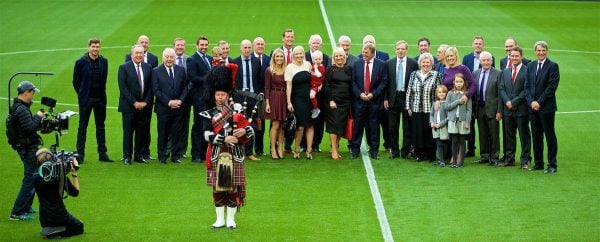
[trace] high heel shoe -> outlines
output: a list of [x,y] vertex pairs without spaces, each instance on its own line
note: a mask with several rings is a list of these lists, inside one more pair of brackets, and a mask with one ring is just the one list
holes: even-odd
[[331,153],[331,158],[334,160],[340,160],[341,157],[340,157],[338,153]]
[[292,151],[293,155],[293,158],[296,160],[300,159],[299,158],[299,152],[295,151]]
[[311,152],[307,151],[306,153],[306,157],[308,160],[312,160],[313,158]]
[[274,160],[281,159],[281,158],[277,152],[275,149],[275,151],[271,150],[271,158]]

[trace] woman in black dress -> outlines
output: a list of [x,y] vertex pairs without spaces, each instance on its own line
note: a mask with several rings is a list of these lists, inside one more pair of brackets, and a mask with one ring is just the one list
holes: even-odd
[[297,119],[297,129],[295,135],[295,141],[293,154],[295,159],[299,159],[299,145],[305,133],[306,135],[306,155],[307,159],[312,159],[312,145],[314,133],[313,122],[310,116],[310,110],[312,109],[312,105],[310,101],[310,73],[309,73],[311,66],[305,59],[304,49],[300,46],[298,46],[293,49],[293,62],[288,65],[284,73],[284,78],[287,84],[286,92],[287,96],[288,110],[293,112]]
[[346,52],[341,48],[339,47],[334,49],[333,56],[333,65],[327,68],[324,84],[325,97],[328,105],[325,111],[326,130],[329,134],[331,143],[331,158],[338,161],[340,158],[338,149],[340,137],[345,134],[345,125],[350,111],[351,89],[351,77],[352,71],[350,65],[345,65],[346,61]]

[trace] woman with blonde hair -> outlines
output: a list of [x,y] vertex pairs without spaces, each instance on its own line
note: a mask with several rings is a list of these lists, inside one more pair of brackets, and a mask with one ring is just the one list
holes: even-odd
[[286,118],[287,113],[286,96],[286,83],[284,79],[284,72],[286,68],[284,51],[280,49],[276,49],[273,53],[268,67],[265,72],[265,111],[267,119],[271,120],[270,138],[271,154],[272,159],[283,159],[284,130],[282,125]]
[[333,61],[333,65],[327,68],[323,85],[324,95],[326,102],[325,116],[326,126],[326,130],[329,134],[331,142],[331,155],[332,159],[337,160],[341,159],[338,151],[340,138],[345,132],[345,124],[348,118],[350,111],[351,100],[352,70],[350,66],[346,65],[346,54],[342,47],[338,47],[334,49],[332,57]]

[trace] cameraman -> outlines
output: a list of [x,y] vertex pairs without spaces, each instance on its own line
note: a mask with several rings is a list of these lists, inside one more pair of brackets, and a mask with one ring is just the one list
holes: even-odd
[[[71,157],[67,158],[61,158],[54,162],[52,152],[47,149],[41,149],[36,153],[37,166],[50,166],[52,169],[40,169],[39,175],[35,175],[34,181],[35,189],[40,205],[40,223],[42,227],[41,235],[48,238],[67,237],[82,234],[84,230],[84,225],[80,220],[69,214],[63,202],[63,198],[64,192],[73,197],[77,197],[79,193],[79,185],[77,173],[78,165],[77,159]],[[67,175],[70,170],[72,179],[68,179]],[[57,172],[53,174],[48,171]],[[50,161],[46,163],[43,162]]]
[[36,116],[32,115],[30,108],[33,101],[34,94],[40,91],[30,81],[22,81],[17,87],[18,95],[14,100],[11,110],[14,119],[15,125],[18,129],[17,143],[12,147],[17,151],[24,166],[24,175],[21,187],[15,202],[9,220],[34,220],[30,214],[36,212],[31,207],[35,194],[33,182],[33,176],[36,171],[35,169],[36,153],[38,146],[42,143],[41,138],[36,132],[40,126],[42,117],[45,115],[42,111],[38,111]]

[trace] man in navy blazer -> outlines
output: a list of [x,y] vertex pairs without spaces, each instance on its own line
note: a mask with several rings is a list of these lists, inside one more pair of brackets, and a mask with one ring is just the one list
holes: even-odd
[[118,111],[122,113],[123,139],[123,161],[125,165],[130,165],[132,154],[135,162],[148,163],[143,150],[150,145],[150,140],[148,140],[150,129],[149,117],[151,117],[152,109],[150,104],[153,99],[151,79],[152,67],[148,64],[143,62],[144,52],[144,48],[140,45],[135,45],[131,50],[132,60],[125,63],[119,66],[118,77],[118,81],[120,93]]
[[[257,102],[256,95],[260,94],[264,94],[264,82],[260,80],[261,72],[261,65],[258,59],[251,58],[252,54],[252,41],[245,39],[241,43],[241,55],[233,60],[233,63],[237,64],[238,68],[236,78],[234,97],[235,102],[240,104],[247,103],[247,111],[246,116],[249,117]],[[253,149],[256,143],[263,143],[264,130],[264,124],[260,124],[263,126],[258,128],[263,135],[257,137],[257,133],[252,139],[254,140],[245,144],[245,151],[246,159],[253,160],[259,160],[261,159],[253,155]],[[251,118],[256,121],[258,117],[254,116]]]
[[[179,147],[175,147],[176,151],[180,154],[181,157],[186,158],[186,154],[188,145],[189,133],[189,123],[191,107],[191,103],[188,97],[186,100],[182,100],[183,102],[181,109],[182,114],[181,123],[181,131],[179,134]],[[187,67],[186,62],[189,57],[185,53],[186,40],[180,37],[174,38],[173,47],[176,55],[174,64],[183,67],[186,72],[186,80],[187,78]]]
[[114,162],[107,155],[105,132],[106,107],[107,103],[106,86],[108,71],[108,60],[100,54],[101,43],[99,39],[95,38],[91,38],[88,42],[88,51],[79,59],[75,63],[74,67],[72,84],[78,96],[78,102],[80,118],[79,123],[76,146],[79,157],[78,162],[83,164],[85,156],[85,148],[87,133],[87,128],[92,111],[94,111],[96,131],[97,149],[100,161],[109,162]]
[[557,110],[556,93],[560,78],[559,65],[547,58],[548,44],[543,41],[537,41],[534,46],[535,53],[537,57],[537,61],[530,62],[528,65],[528,79],[526,83],[526,97],[529,108],[529,116],[532,130],[534,155],[535,164],[531,170],[542,170],[544,166],[543,157],[543,137],[546,136],[548,166],[544,173],[548,174],[557,173],[557,140],[555,132],[555,114]]
[[223,40],[220,40],[217,45],[218,45],[219,49],[220,47],[222,51],[221,56],[223,62],[224,60],[225,64],[231,63],[233,59],[230,56],[229,58],[230,52],[230,45],[227,41]]
[[[384,132],[389,132],[391,137],[391,158],[395,158],[399,157],[406,158],[411,148],[411,131],[409,123],[410,118],[405,107],[406,92],[411,73],[419,69],[418,63],[413,59],[407,57],[408,49],[408,43],[402,39],[395,44],[396,54],[396,58],[391,59],[386,62],[388,74],[388,84],[384,94],[384,107],[388,112],[388,122],[389,126],[388,130],[384,130]],[[400,124],[402,124],[402,147],[399,146],[399,132]]]
[[[149,39],[146,35],[142,35],[138,37],[137,45],[140,45],[144,47],[144,58],[143,62],[150,64],[152,68],[154,68],[158,66],[158,57],[152,53],[148,52],[149,44],[150,44]],[[129,53],[125,55],[125,62],[130,61],[131,57],[130,53]]]
[[197,50],[186,62],[188,78],[189,97],[191,100],[193,107],[193,122],[191,136],[191,140],[192,150],[191,148],[192,161],[198,163],[203,162],[206,157],[207,144],[203,136],[203,122],[204,118],[199,117],[199,113],[207,109],[206,104],[208,100],[206,91],[208,90],[206,80],[208,72],[211,68],[212,58],[207,54],[209,41],[205,36],[200,36],[196,42],[196,46]]
[[[270,64],[270,57],[264,53],[265,42],[262,37],[257,37],[253,40],[252,45],[253,52],[250,58],[257,60],[261,67],[260,72],[259,82],[263,83],[264,87],[265,79],[265,73],[267,68]],[[260,156],[265,156],[264,150],[264,146],[263,142],[255,142],[255,153]],[[267,128],[263,127],[264,128],[255,131],[255,140],[264,140],[264,134],[266,129]],[[264,117],[260,119],[263,126],[264,126],[265,120]]]
[[[180,133],[183,132],[181,124],[183,115],[183,105],[184,101],[187,97],[187,78],[184,67],[180,66],[174,64],[176,55],[175,50],[171,48],[166,48],[163,52],[163,64],[153,69],[152,76],[152,83],[153,93],[156,98],[156,102],[154,110],[157,115],[158,125],[157,123],[158,139],[157,145],[158,151],[158,157],[161,164],[166,164],[166,159],[170,156],[173,163],[180,163],[181,153],[176,147],[180,147]],[[168,144],[170,141],[171,149],[169,150]]]
[[531,152],[531,136],[528,123],[528,115],[526,99],[525,84],[527,80],[527,72],[528,68],[521,63],[522,55],[522,49],[516,46],[511,52],[511,58],[513,66],[502,71],[501,80],[499,84],[500,99],[503,104],[503,119],[505,136],[507,140],[504,149],[504,161],[497,164],[501,167],[515,165],[516,139],[516,132],[518,129],[520,138],[521,150],[520,160],[522,169],[526,169],[531,159],[530,150]]
[[352,103],[355,120],[353,135],[349,145],[352,159],[358,158],[364,129],[369,149],[369,154],[372,159],[378,159],[379,136],[380,136],[379,130],[378,113],[383,104],[383,94],[388,82],[387,68],[384,61],[374,58],[375,54],[375,45],[368,44],[363,47],[362,51],[363,61],[357,61],[353,64],[352,83],[352,92],[353,96]]

